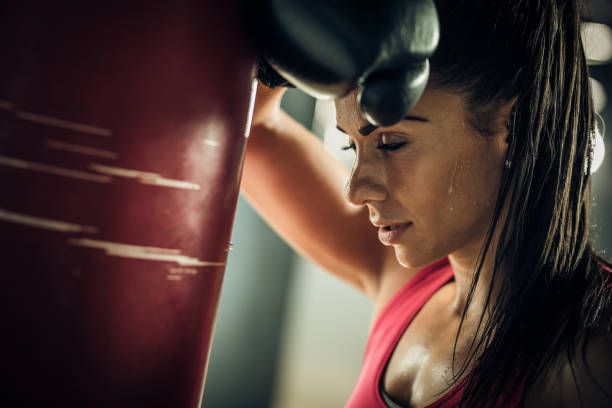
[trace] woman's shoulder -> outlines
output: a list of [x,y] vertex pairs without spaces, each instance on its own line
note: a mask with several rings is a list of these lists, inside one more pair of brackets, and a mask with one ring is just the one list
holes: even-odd
[[[575,354],[571,360],[565,353],[554,363],[531,390],[527,398],[525,407],[580,407],[612,407],[612,333],[610,325],[606,324],[586,337],[576,348]],[[609,323],[612,316],[612,307],[609,306],[604,320]]]

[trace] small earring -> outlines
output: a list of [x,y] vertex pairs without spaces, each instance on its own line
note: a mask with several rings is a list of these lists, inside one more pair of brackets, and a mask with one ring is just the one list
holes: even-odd
[[507,160],[506,159],[505,164],[506,169],[511,169],[512,163],[512,161],[511,160]]

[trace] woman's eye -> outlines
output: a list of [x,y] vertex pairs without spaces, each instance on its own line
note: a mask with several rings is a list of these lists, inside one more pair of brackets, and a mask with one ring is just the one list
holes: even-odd
[[[377,146],[377,149],[385,151],[393,151],[398,149],[406,145],[406,142],[399,142],[395,143],[391,143],[381,144]],[[347,150],[351,150],[355,151],[356,147],[354,143],[351,143],[347,145],[342,147],[341,146],[341,150],[345,151]]]
[[351,143],[345,146],[341,147],[341,150],[345,151],[347,150],[351,150],[355,151],[356,148],[354,143]]
[[393,151],[398,149],[402,147],[407,143],[405,142],[396,142],[398,143],[393,143],[381,144],[377,146],[377,150],[378,149],[386,151]]

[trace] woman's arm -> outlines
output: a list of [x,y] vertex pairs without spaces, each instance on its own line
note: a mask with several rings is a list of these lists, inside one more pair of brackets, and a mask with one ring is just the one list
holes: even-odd
[[276,89],[272,90],[259,85],[251,133],[249,138],[242,182],[242,191],[257,210],[278,233],[300,253],[356,287],[373,299],[377,294],[379,275],[392,253],[378,241],[376,228],[369,223],[367,209],[349,204],[344,197],[345,183],[348,177],[348,170],[328,152],[319,139],[280,109],[279,105],[284,91]]

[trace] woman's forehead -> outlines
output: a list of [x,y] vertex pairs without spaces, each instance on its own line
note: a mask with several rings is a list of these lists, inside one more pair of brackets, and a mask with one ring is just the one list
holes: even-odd
[[344,97],[340,98],[335,101],[336,115],[336,120],[338,124],[342,123],[360,126],[368,125],[368,121],[364,119],[360,112],[358,100],[359,89],[356,89]]
[[[432,122],[463,118],[464,108],[464,97],[460,94],[443,88],[428,86],[417,103],[407,114],[413,116],[427,119],[427,121]],[[367,120],[362,116],[359,108],[358,97],[359,90],[355,90],[346,96],[335,101],[337,124],[342,127],[345,126],[356,128],[362,127],[368,124]]]

